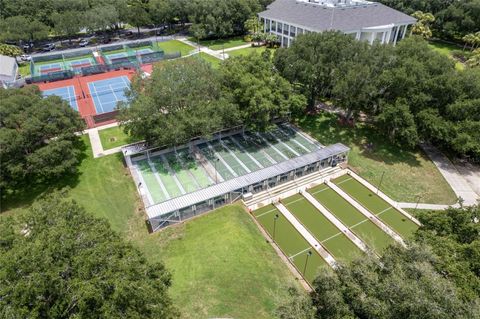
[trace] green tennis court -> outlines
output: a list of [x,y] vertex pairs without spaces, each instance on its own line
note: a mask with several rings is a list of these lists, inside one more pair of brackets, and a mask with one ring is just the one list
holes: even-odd
[[358,181],[349,175],[344,175],[332,181],[334,183],[345,192],[363,206],[378,217],[382,221],[404,238],[409,238],[418,229],[418,225],[409,219],[373,192],[367,188]]
[[365,243],[372,249],[378,253],[394,242],[393,238],[379,228],[351,205],[342,197],[325,184],[322,184],[307,191],[326,208]]
[[342,262],[349,261],[360,255],[361,251],[335,226],[302,195],[298,194],[282,200],[282,202],[287,208],[307,229],[333,256],[337,261]]
[[[296,267],[299,272],[303,274],[305,268],[304,278],[311,283],[315,278],[319,270],[323,267],[330,267],[322,258],[308,243],[303,237],[283,215],[272,205],[268,205],[254,211],[253,214],[269,235],[273,239],[283,252]],[[312,254],[309,256],[309,251]]]

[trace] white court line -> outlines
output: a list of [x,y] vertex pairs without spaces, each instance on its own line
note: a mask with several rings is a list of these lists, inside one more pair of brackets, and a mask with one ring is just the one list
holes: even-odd
[[294,203],[298,202],[302,200],[306,200],[303,196],[302,197],[298,199],[288,203],[284,203],[283,202],[284,206],[288,206]]
[[349,178],[343,181],[337,183],[333,183],[336,184],[337,186],[342,184],[348,181],[353,179],[354,178],[350,177]]
[[342,234],[343,234],[343,232],[339,232],[325,239],[320,242],[321,243],[323,244],[325,242],[338,236]]
[[95,94],[95,99],[92,99],[94,100],[95,108],[96,108],[97,103],[95,103],[95,100],[96,98],[98,103],[100,108],[101,108],[102,112],[96,112],[99,113],[105,113],[101,102],[100,101],[98,97],[98,94],[95,86],[93,82],[90,82],[88,86],[89,86],[90,92],[92,87]]
[[371,220],[367,218],[363,220],[354,225],[353,225],[350,227],[347,228],[352,229],[361,224],[365,222]]
[[391,206],[387,208],[380,212],[381,213],[376,214],[376,216],[378,216],[389,210],[393,208],[392,206]]
[[314,195],[316,194],[327,190],[330,189],[328,186],[327,187],[321,190],[311,193],[309,194]]
[[257,218],[270,213],[277,210],[278,209],[272,209],[268,211],[259,215],[255,216],[255,218]]
[[299,255],[309,250],[314,249],[311,247],[309,247],[305,249],[287,258],[294,260],[292,259]]

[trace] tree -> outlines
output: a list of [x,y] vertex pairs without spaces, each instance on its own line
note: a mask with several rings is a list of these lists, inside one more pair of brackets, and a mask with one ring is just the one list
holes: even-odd
[[140,139],[145,139],[149,144],[160,146],[166,145],[170,146],[184,143],[195,137],[205,137],[219,130],[239,123],[238,109],[222,91],[218,75],[206,61],[192,58],[171,61],[155,67],[150,78],[143,79],[137,78],[132,84],[132,88],[128,95],[130,106],[121,108],[121,119],[126,132]]
[[398,99],[394,105],[385,105],[380,112],[380,114],[375,118],[378,128],[384,132],[391,142],[400,146],[405,146],[409,148],[414,148],[419,141],[416,125],[414,117],[411,113],[406,100]]
[[110,28],[112,28],[116,25],[120,18],[119,13],[115,6],[111,5],[106,5],[101,7],[95,7],[85,12],[85,24],[87,28],[92,31],[99,30],[105,32]]
[[0,22],[0,38],[4,40],[25,41],[43,40],[47,38],[49,29],[45,24],[35,19],[30,18],[25,16],[16,16],[7,18]]
[[92,217],[74,201],[63,199],[65,195],[55,193],[38,202],[27,212],[18,218],[2,219],[0,225],[0,317],[5,318],[33,317],[38,318],[172,318],[178,316],[167,293],[168,288],[171,284],[171,276],[161,263],[149,264],[139,250],[125,241],[110,228],[108,221]]
[[68,37],[72,37],[78,33],[84,25],[84,17],[76,11],[64,11],[66,12],[58,13],[54,14],[52,18],[54,22],[54,28],[57,33],[64,35]]
[[328,32],[306,34],[297,37],[295,42],[287,49],[283,48],[276,51],[274,59],[274,64],[281,74],[303,93],[307,98],[309,108],[313,108],[316,104],[317,98],[331,97],[334,84],[337,79],[336,72],[339,64],[356,60],[357,54],[365,44],[355,40],[351,37],[338,32],[326,31]]
[[77,112],[72,109],[66,102],[55,96],[43,98],[38,88],[32,86],[21,89],[0,89],[0,168],[1,175],[0,188],[5,196],[5,189],[14,190],[20,187],[48,181],[76,171],[76,167],[79,163],[80,150],[76,147],[80,138],[74,134],[83,130],[85,124]]
[[148,10],[148,1],[142,0],[131,0],[129,3],[126,18],[128,23],[138,28],[137,29],[139,35],[140,33],[140,27],[148,24],[151,22]]
[[244,26],[245,29],[251,34],[255,34],[261,31],[262,26],[257,16],[253,16],[245,21]]
[[4,44],[0,44],[0,55],[3,55],[12,57],[16,57],[22,54],[23,54],[23,52],[19,47],[12,45]]
[[475,49],[472,53],[472,54],[468,59],[466,62],[466,64],[470,67],[480,67],[480,47],[479,49]]
[[313,304],[317,309],[316,318],[420,318],[424,319],[435,318],[478,318],[480,307],[473,301],[463,301],[454,284],[434,269],[435,257],[426,246],[413,245],[407,249],[400,247],[391,247],[386,250],[380,260],[373,256],[359,258],[350,264],[339,268],[333,272],[324,272],[313,283],[314,291],[312,295]]
[[424,13],[421,11],[417,11],[412,14],[413,17],[417,19],[417,22],[413,25],[412,29],[412,33],[418,35],[419,35],[426,39],[432,37],[432,32],[430,28],[430,24],[435,21],[435,17],[430,13]]
[[272,125],[272,121],[277,118],[283,118],[292,113],[296,113],[305,108],[306,102],[305,98],[301,95],[295,93],[290,83],[286,80],[276,71],[272,62],[270,52],[266,51],[262,55],[254,54],[242,57],[234,57],[225,61],[221,70],[221,79],[224,90],[233,96],[233,100],[238,106],[244,124],[248,127],[256,131],[263,131],[268,129]]

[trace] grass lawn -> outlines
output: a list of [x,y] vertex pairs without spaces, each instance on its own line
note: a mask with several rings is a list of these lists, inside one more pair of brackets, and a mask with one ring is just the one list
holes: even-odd
[[[150,261],[163,261],[173,275],[173,284],[170,291],[175,303],[180,309],[184,318],[230,317],[241,318],[273,318],[272,311],[287,298],[287,287],[294,286],[300,289],[294,278],[262,236],[251,218],[239,205],[228,206],[184,224],[153,234],[147,234],[141,203],[136,191],[135,186],[123,163],[123,157],[119,153],[94,160],[87,135],[83,137],[84,146],[84,158],[79,168],[79,174],[58,186],[70,185],[68,196],[74,199],[93,215],[108,219],[113,229],[142,250]],[[42,192],[38,191],[2,205],[5,210],[0,216],[19,214],[30,205],[35,196]],[[45,194],[52,189],[44,189]]]
[[261,53],[265,51],[266,49],[265,45],[260,47],[250,47],[236,50],[225,52],[230,56],[243,56],[251,54],[254,52]]
[[382,221],[405,239],[409,239],[418,228],[417,225],[385,201],[356,180],[348,175],[344,175],[332,181],[344,191],[360,204],[378,217]]
[[158,42],[158,44],[159,48],[163,49],[165,53],[171,53],[180,52],[182,56],[189,54],[191,51],[195,49],[195,48],[180,41],[176,40],[171,40],[163,42]]
[[117,147],[136,142],[133,138],[128,135],[118,126],[100,130],[99,129],[99,134],[102,145],[105,150]]
[[30,63],[25,63],[23,64],[19,64],[18,71],[19,69],[19,74],[25,77],[31,74],[30,69]]
[[[243,40],[243,36],[236,36],[238,37],[234,37],[225,39],[205,40],[200,40],[200,44],[209,48],[213,50],[219,50],[226,49],[242,45],[248,43]],[[197,39],[190,37],[189,40],[193,42],[197,43]]]
[[411,151],[403,150],[391,144],[382,136],[366,125],[358,125],[354,128],[338,126],[336,114],[322,114],[315,116],[307,116],[300,118],[296,121],[300,127],[321,143],[326,145],[341,142],[351,148],[348,160],[350,167],[375,186],[379,183],[383,172],[385,172],[382,184],[382,191],[396,201],[407,202],[416,202],[417,195],[421,196],[421,202],[436,204],[453,204],[456,200],[455,194],[433,163],[422,151],[418,149]]
[[213,56],[203,52],[200,52],[198,55],[200,58],[206,61],[211,64],[211,66],[215,69],[219,68],[222,61],[222,60],[219,59]]
[[462,50],[462,48],[452,44],[440,42],[434,42],[432,41],[428,43],[429,47],[438,52],[449,57],[450,58],[455,61],[455,68],[458,70],[462,70],[466,67],[465,66],[462,62],[459,61],[454,58],[452,52],[458,50]]

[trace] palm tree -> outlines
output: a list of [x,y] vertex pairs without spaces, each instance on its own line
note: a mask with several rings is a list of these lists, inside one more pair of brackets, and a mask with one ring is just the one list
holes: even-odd
[[260,21],[257,16],[253,16],[245,21],[244,26],[246,30],[248,30],[249,33],[252,34],[258,33],[260,31],[261,27]]
[[417,19],[417,22],[413,25],[411,33],[413,34],[417,34],[421,36],[426,39],[431,37],[432,33],[430,27],[430,23],[434,22],[435,18],[433,14],[429,13],[425,13],[421,11],[417,11],[412,14],[413,17]]

